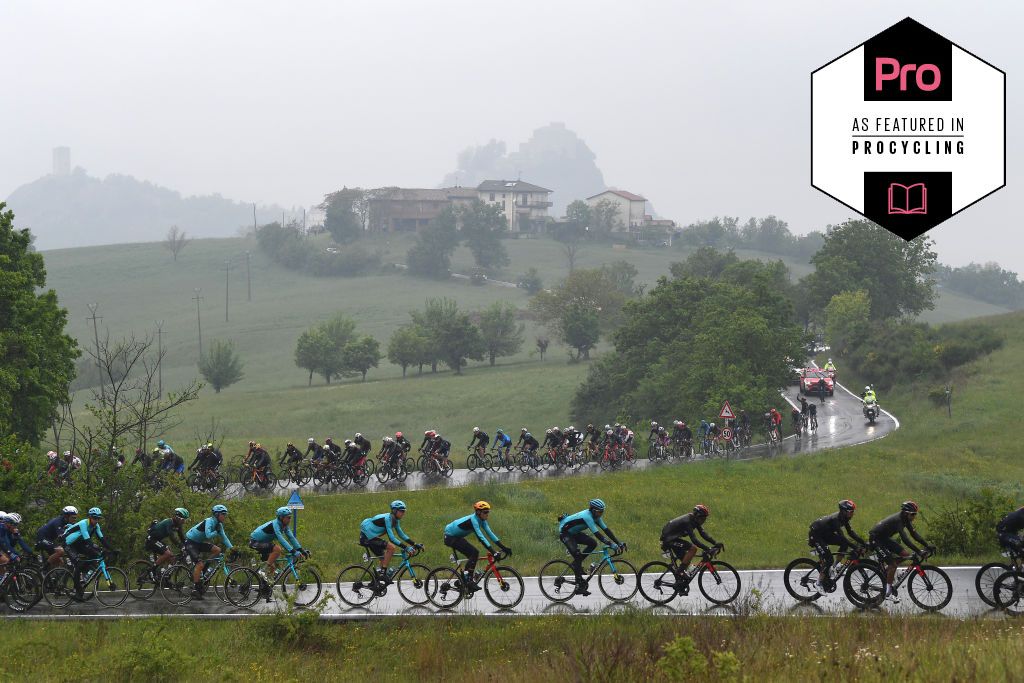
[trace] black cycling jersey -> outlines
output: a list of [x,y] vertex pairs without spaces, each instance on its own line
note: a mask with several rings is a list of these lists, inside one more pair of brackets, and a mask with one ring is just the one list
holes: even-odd
[[663,545],[686,536],[696,545],[705,551],[712,549],[698,540],[696,534],[713,545],[717,543],[702,527],[703,521],[698,520],[697,516],[690,512],[670,521],[662,528],[660,539]]
[[1020,532],[1024,527],[1024,506],[1017,510],[1006,515],[996,524],[996,530],[1000,533],[1010,533],[1015,534]]
[[849,520],[842,511],[836,512],[819,518],[810,524],[810,536],[819,536],[830,535],[836,533],[846,532],[850,538],[860,545],[865,545],[866,543],[852,528]]
[[927,543],[916,531],[913,527],[912,522],[904,519],[904,514],[900,512],[885,518],[876,524],[869,532],[869,536],[872,540],[879,539],[888,539],[898,533],[905,544],[916,550],[918,549],[911,540],[910,536],[919,543],[923,545],[927,545]]
[[469,445],[471,448],[479,442],[479,445],[484,448],[488,446],[490,439],[489,435],[482,431],[475,433]]
[[523,448],[534,450],[540,447],[540,443],[538,442],[536,438],[531,435],[523,439]]

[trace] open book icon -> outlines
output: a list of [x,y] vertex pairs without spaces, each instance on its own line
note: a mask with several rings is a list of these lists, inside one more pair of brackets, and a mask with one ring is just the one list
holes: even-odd
[[889,215],[910,214],[927,214],[927,190],[924,183],[918,183],[907,186],[897,183],[891,183],[888,189],[888,211]]

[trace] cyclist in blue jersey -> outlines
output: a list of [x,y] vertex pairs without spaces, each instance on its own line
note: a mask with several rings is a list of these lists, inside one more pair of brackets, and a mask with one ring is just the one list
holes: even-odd
[[474,512],[451,522],[444,529],[443,544],[466,556],[468,560],[466,564],[464,577],[471,592],[479,589],[474,571],[479,557],[479,552],[466,538],[470,533],[474,534],[487,551],[499,557],[501,553],[495,551],[494,546],[498,547],[505,556],[511,556],[512,552],[489,527],[488,520],[492,505],[482,500],[474,504]]
[[109,551],[113,551],[103,534],[100,525],[103,514],[100,508],[95,507],[88,509],[87,518],[67,527],[64,533],[64,543],[66,551],[74,566],[73,576],[76,592],[81,592],[80,578],[82,573],[81,559],[94,559],[100,557],[101,551],[93,544],[92,539],[98,539],[103,548]]
[[309,557],[308,551],[304,550],[289,527],[292,520],[292,511],[287,507],[281,506],[276,511],[276,518],[257,527],[250,533],[249,547],[260,553],[261,558],[266,564],[266,573],[259,571],[261,577],[269,582],[275,574],[275,562],[282,552],[301,554],[305,557]]
[[[590,595],[587,589],[587,582],[583,577],[582,564],[583,558],[597,547],[597,542],[585,533],[589,530],[601,543],[619,550],[624,549],[626,545],[618,540],[603,520],[606,504],[600,499],[589,500],[588,508],[574,514],[565,516],[559,522],[559,539],[565,546],[573,558],[571,565],[576,578],[576,594]],[[604,539],[603,530],[611,540]],[[578,548],[583,545],[583,552]]]
[[217,558],[223,550],[209,541],[217,539],[222,539],[226,549],[230,550],[232,545],[225,531],[223,523],[229,513],[227,507],[221,504],[217,504],[211,509],[212,515],[190,529],[186,534],[185,550],[195,564],[193,575],[194,588],[193,593],[193,599],[203,600],[203,591],[201,583],[201,578],[204,566],[204,554],[209,553],[209,559]]
[[[511,437],[504,433],[505,432],[500,427],[496,431],[493,447],[499,458],[499,462],[503,465],[507,462],[512,445]],[[519,440],[522,441],[524,435],[529,433],[524,431]]]
[[22,549],[27,557],[32,554],[32,549],[20,535],[19,528],[22,521],[21,514],[9,512],[0,516],[0,571],[10,562],[19,559],[18,548]]
[[46,554],[48,567],[53,568],[59,566],[65,552],[61,538],[65,529],[77,521],[78,511],[74,506],[66,506],[62,510],[60,515],[50,520],[36,531],[36,548]]
[[365,548],[371,556],[381,557],[378,579],[390,583],[391,572],[387,569],[391,560],[398,547],[412,556],[423,549],[423,545],[414,542],[403,530],[400,523],[406,512],[406,504],[401,500],[393,500],[390,505],[390,512],[379,514],[363,520],[360,527],[359,545]]

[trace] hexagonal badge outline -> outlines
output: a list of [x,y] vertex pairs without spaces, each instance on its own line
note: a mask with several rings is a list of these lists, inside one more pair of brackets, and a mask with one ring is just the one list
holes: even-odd
[[1003,129],[1002,139],[1003,145],[1003,157],[1002,181],[1000,185],[953,213],[946,219],[925,231],[924,234],[1006,187],[1007,163],[1007,85],[1006,72],[959,44],[909,16],[907,16],[882,30],[812,71],[810,75],[810,155],[811,159],[810,178],[812,187],[862,217],[871,220],[863,213],[814,183],[814,75],[858,49],[877,36],[908,20],[912,21],[941,37],[952,45],[1000,74],[1002,79]]

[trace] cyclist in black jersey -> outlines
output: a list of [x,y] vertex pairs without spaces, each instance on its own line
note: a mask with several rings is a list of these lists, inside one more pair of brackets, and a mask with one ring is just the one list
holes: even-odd
[[913,540],[919,543],[931,552],[935,548],[922,538],[913,527],[913,522],[919,511],[919,507],[916,502],[909,500],[903,502],[899,512],[883,519],[872,528],[869,533],[869,538],[875,546],[891,556],[887,564],[886,581],[886,597],[898,603],[899,599],[892,587],[897,565],[900,559],[909,557],[910,553],[898,543],[891,539],[893,535],[899,534],[902,541],[916,553],[922,550],[915,546]]
[[1003,517],[996,525],[997,538],[1000,546],[1017,554],[1021,554],[1024,550],[1020,533],[1024,528],[1024,507],[1021,507]]
[[[856,505],[852,500],[845,499],[839,502],[837,512],[819,518],[810,524],[808,535],[808,544],[817,554],[821,561],[821,566],[824,571],[834,566],[834,557],[829,546],[833,545],[837,546],[840,553],[845,552],[853,545],[864,546],[868,543],[851,528],[850,521],[855,513]],[[815,587],[822,589],[827,577],[823,570]],[[844,530],[848,536],[844,536]]]
[[472,449],[478,443],[482,450],[486,451],[491,439],[488,434],[484,432],[478,427],[473,427],[473,436],[470,443],[467,448]]
[[535,454],[540,445],[536,438],[530,433],[526,432],[521,438],[523,446],[523,451],[529,454]]
[[283,467],[293,465],[301,462],[304,456],[292,442],[287,443],[285,451],[279,461],[279,465]]
[[588,440],[592,446],[596,446],[601,438],[601,430],[597,429],[593,424],[588,424],[584,433],[584,440]]
[[[670,521],[663,527],[660,537],[662,550],[670,552],[682,564],[681,573],[688,567],[698,548],[709,553],[713,546],[724,550],[724,545],[713,538],[704,530],[703,526],[710,514],[709,508],[703,504],[697,504],[692,511]],[[700,539],[709,542],[711,546],[705,544]]]
[[520,433],[519,438],[513,446],[518,449],[523,443],[525,435],[529,433],[529,431],[526,427],[522,427]]

